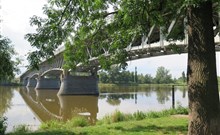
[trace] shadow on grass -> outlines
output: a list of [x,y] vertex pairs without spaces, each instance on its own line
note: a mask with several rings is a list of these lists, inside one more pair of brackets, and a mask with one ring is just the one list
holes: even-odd
[[[136,134],[141,133],[141,134],[145,133],[152,134],[187,134],[187,125],[183,126],[167,126],[163,127],[159,125],[155,125],[151,124],[153,125],[140,126],[142,125],[137,125],[132,128],[127,128],[123,126],[120,126],[108,127],[106,131],[102,132],[103,133],[108,134],[112,134],[109,132],[108,131],[112,130],[114,133],[114,129],[116,131],[122,131],[122,133],[127,134]],[[63,131],[56,130],[52,131],[42,131],[27,133],[10,133],[6,135],[74,135],[78,134],[82,135],[99,134],[101,133],[101,132],[94,130],[93,132],[92,130],[88,131],[83,131],[75,133],[70,131]]]
[[75,135],[75,133],[67,131],[43,131],[41,132],[40,130],[39,132],[35,132],[25,133],[9,133],[5,135]]
[[140,126],[136,125],[138,126],[136,126],[132,128],[126,129],[125,127],[117,126],[113,128],[116,130],[120,130],[124,132],[133,133],[142,132],[146,132],[151,133],[149,132],[156,133],[159,131],[165,134],[174,133],[178,132],[181,133],[187,133],[188,129],[187,125],[185,126],[170,126],[162,127],[154,125]]

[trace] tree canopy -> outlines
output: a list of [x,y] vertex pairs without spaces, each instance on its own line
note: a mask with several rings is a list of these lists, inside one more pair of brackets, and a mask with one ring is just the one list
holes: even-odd
[[[66,49],[64,57],[66,62],[65,67],[69,69],[74,69],[78,63],[82,63],[88,65],[89,58],[98,57],[102,68],[107,69],[113,64],[120,63],[122,67],[126,66],[126,61],[129,57],[125,49],[129,44],[136,45],[141,42],[141,37],[148,34],[153,24],[157,27],[163,26],[163,31],[165,38],[169,41],[171,40],[184,39],[184,28],[183,19],[186,18],[186,10],[190,5],[197,6],[205,0],[189,0],[183,1],[165,0],[157,1],[141,0],[137,1],[133,0],[110,0],[106,1],[98,0],[91,1],[87,0],[48,0],[48,5],[43,6],[43,11],[46,16],[45,18],[34,16],[31,18],[30,23],[33,26],[37,26],[36,33],[28,33],[25,37],[32,45],[38,49],[30,54],[28,58],[32,67],[37,67],[41,60],[52,56],[57,47],[63,44],[65,45]],[[174,19],[179,19],[178,24],[169,34],[167,34],[169,26]],[[105,54],[112,54],[109,58]],[[149,43],[157,39],[153,38]],[[213,2],[217,2],[217,0],[213,0]]]
[[118,67],[111,67],[111,69],[106,71],[101,70],[98,74],[99,74],[99,81],[102,83],[107,83],[124,84],[161,84],[178,83],[184,83],[184,79],[183,81],[181,76],[178,80],[172,79],[172,75],[169,72],[169,70],[162,66],[157,68],[156,76],[154,77],[151,76],[151,74],[137,74],[137,72],[135,76],[135,72],[125,71],[127,70],[122,70]]
[[[26,35],[26,39],[30,42],[32,46],[37,47],[39,50],[32,52],[28,58],[30,60],[31,66],[36,66],[42,58],[46,58],[51,56],[56,48],[63,43],[66,45],[65,59],[67,68],[74,68],[79,63],[88,63],[88,59],[92,57],[99,57],[99,61],[101,64],[102,68],[109,68],[109,66],[115,63],[121,63],[122,66],[126,66],[125,61],[129,59],[127,53],[124,48],[126,48],[129,44],[136,45],[140,43],[142,35],[147,35],[150,30],[151,26],[156,25],[157,27],[164,26],[164,32],[165,34],[173,18],[179,18],[183,19],[186,14],[184,13],[186,5],[186,1],[175,1],[171,0],[165,1],[150,1],[142,0],[138,1],[130,0],[113,0],[105,1],[97,0],[93,1],[81,0],[49,0],[47,4],[43,9],[47,17],[43,18],[36,16],[31,17],[30,25],[37,25],[37,33],[30,33]],[[173,32],[174,34],[167,35],[167,40],[183,39],[183,25],[179,25]],[[105,57],[104,54],[111,54],[111,57]]]
[[158,68],[156,73],[155,82],[159,84],[164,83],[168,83],[172,82],[172,76],[169,72],[169,70],[168,70],[163,67],[158,67]]
[[10,40],[8,38],[2,37],[0,34],[0,58],[1,62],[0,67],[0,82],[4,80],[4,81],[8,81],[12,79],[13,77],[14,79],[15,73],[16,71],[17,73],[19,69],[18,69],[17,65],[19,64],[19,60],[18,59],[16,60],[12,60],[13,55],[15,55],[16,54]]

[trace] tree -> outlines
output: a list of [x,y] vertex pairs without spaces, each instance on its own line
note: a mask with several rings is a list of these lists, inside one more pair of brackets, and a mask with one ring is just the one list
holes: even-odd
[[184,84],[186,81],[186,76],[184,70],[182,73],[182,77]]
[[163,66],[159,67],[158,66],[156,73],[156,75],[154,79],[156,83],[160,84],[164,83],[164,84],[168,83],[172,83],[173,81],[172,82],[172,77],[170,73],[169,75],[169,70],[165,69],[165,67],[161,67]]
[[141,75],[137,75],[137,83],[141,84],[145,83],[145,78],[143,74],[139,74]]
[[8,38],[2,37],[0,34],[0,58],[1,62],[0,67],[0,82],[5,81],[9,81],[14,78],[15,74],[15,72],[18,72],[19,71],[17,66],[19,63],[19,59],[13,60],[12,59],[13,55],[15,55],[16,54],[12,45],[11,46],[11,42]]
[[[184,70],[182,73],[182,76],[175,80],[182,83],[186,83],[187,78],[186,77]],[[175,81],[174,80],[174,82],[175,82]]]
[[153,82],[153,78],[150,74],[146,74],[144,78],[145,79],[144,83],[148,83],[149,84]]
[[212,17],[213,12],[212,9],[213,3],[210,1],[200,1],[197,6],[192,5],[188,7],[187,13],[188,17],[189,30],[188,61],[188,84],[189,106],[191,118],[190,116],[189,130],[188,133],[191,134],[220,134],[218,130],[219,128],[219,112],[219,98],[217,80],[216,69],[215,46],[214,41],[214,37]]
[[116,66],[117,67],[112,67],[111,70],[108,70],[109,79],[110,83],[118,83],[120,75],[120,68]]
[[109,79],[107,73],[103,71],[100,71],[99,74],[99,81],[103,83],[108,83]]
[[[126,61],[129,56],[124,48],[129,44],[136,45],[137,41],[144,35],[147,35],[152,25],[158,27],[163,26],[164,31],[164,35],[168,41],[180,39],[184,39],[184,28],[183,21],[178,21],[171,33],[167,35],[169,25],[174,18],[181,20],[187,16],[188,20],[189,45],[188,46],[188,72],[187,72],[189,91],[189,101],[191,118],[189,128],[189,134],[216,134],[218,128],[214,124],[219,114],[219,98],[216,79],[215,54],[213,28],[213,15],[217,11],[216,7],[212,12],[215,2],[219,2],[219,0],[187,0],[183,1],[165,0],[155,1],[137,0],[113,0],[105,1],[97,0],[91,1],[77,0],[49,0],[49,6],[44,6],[44,12],[48,18],[41,18],[34,16],[31,20],[31,24],[37,26],[37,33],[27,34],[26,37],[31,44],[39,49],[28,56],[32,66],[37,66],[41,59],[53,55],[53,50],[64,41],[66,46],[65,56],[66,64],[65,68],[75,68],[77,64],[81,62],[88,66],[88,60],[90,56],[94,57],[98,57],[102,68],[109,68],[111,64],[120,63],[122,67],[126,65]],[[111,54],[110,58],[105,56],[106,53]],[[148,43],[155,42],[156,37],[154,40]]]

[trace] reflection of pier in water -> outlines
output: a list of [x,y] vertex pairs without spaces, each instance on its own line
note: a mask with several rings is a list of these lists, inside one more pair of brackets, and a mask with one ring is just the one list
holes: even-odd
[[26,103],[30,108],[38,119],[43,122],[49,121],[54,119],[66,121],[66,120],[70,119],[75,116],[83,116],[87,118],[92,124],[96,121],[98,110],[98,96],[69,96],[71,95],[65,96],[57,96],[57,90],[39,90],[24,88],[20,88],[20,93]]

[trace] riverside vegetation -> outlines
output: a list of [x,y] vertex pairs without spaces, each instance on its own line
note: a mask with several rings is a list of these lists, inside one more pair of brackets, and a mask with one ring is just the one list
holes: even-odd
[[99,79],[100,83],[107,84],[147,84],[182,84],[186,85],[186,76],[184,71],[182,72],[181,77],[177,78],[179,79],[173,78],[172,79],[172,75],[169,70],[162,66],[157,68],[156,74],[154,78],[151,74],[138,74],[136,69],[135,68],[135,72],[132,72],[122,69],[121,68],[116,66],[117,67],[113,67],[109,70],[105,71],[99,71]]
[[[113,114],[105,116],[105,117],[98,121],[94,124],[89,123],[85,117],[76,117],[72,119],[65,122],[55,120],[44,123],[42,123],[37,131],[31,131],[27,125],[20,125],[15,127],[13,131],[6,135],[68,135],[83,134],[87,135],[87,134],[91,135],[104,134],[142,134],[146,135],[147,134],[151,135],[164,134],[187,134],[188,118],[186,117],[177,117],[176,114],[184,114],[184,116],[187,116],[189,109],[179,106],[175,109],[164,110],[159,112],[150,112],[146,113],[138,111],[138,112],[131,114],[124,114],[119,111],[115,111]],[[4,135],[6,127],[5,119],[1,121],[4,128],[0,127],[3,129],[0,134]]]

